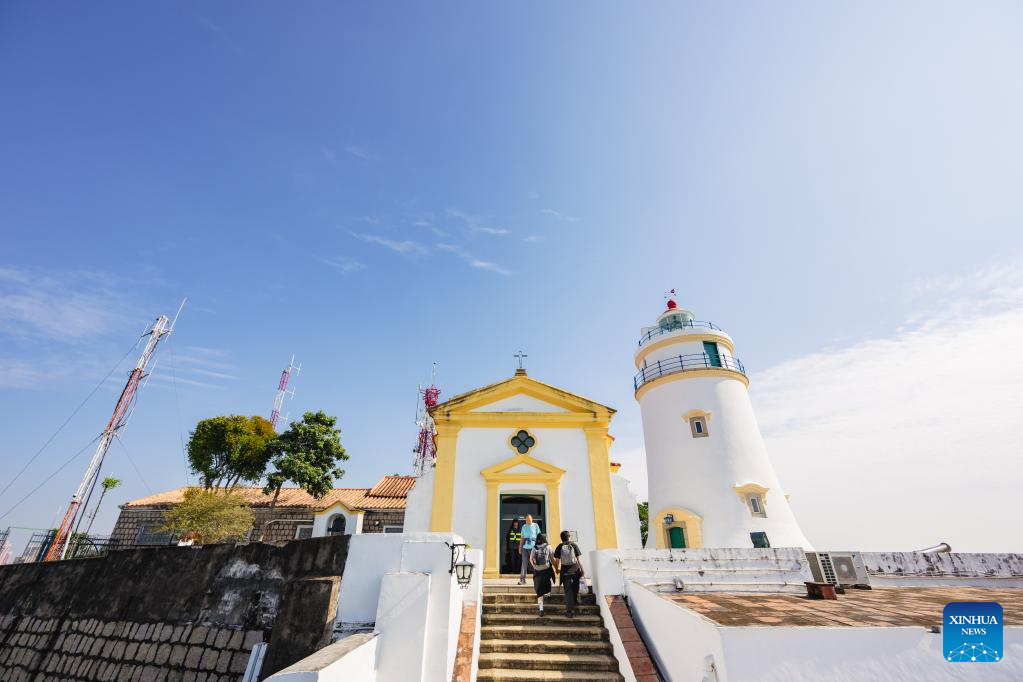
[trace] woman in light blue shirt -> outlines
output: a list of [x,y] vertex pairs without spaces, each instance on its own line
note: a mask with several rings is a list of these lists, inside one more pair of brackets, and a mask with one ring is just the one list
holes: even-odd
[[540,531],[539,525],[533,522],[533,517],[527,514],[521,529],[522,536],[521,551],[522,560],[521,564],[519,585],[524,585],[529,559],[530,552],[533,548]]

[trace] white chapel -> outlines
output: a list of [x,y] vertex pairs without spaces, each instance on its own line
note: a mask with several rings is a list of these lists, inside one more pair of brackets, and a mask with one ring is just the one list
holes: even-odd
[[608,453],[613,439],[607,431],[616,410],[532,378],[521,368],[511,378],[452,398],[431,409],[436,431],[437,466],[427,469],[408,496],[405,531],[456,532],[471,546],[483,550],[485,578],[511,572],[506,565],[505,540],[512,520],[530,514],[554,543],[562,530],[569,530],[584,553],[598,549],[641,548],[637,502]]

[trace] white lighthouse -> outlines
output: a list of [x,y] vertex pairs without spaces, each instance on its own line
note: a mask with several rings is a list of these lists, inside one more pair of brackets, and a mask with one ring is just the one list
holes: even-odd
[[795,519],[769,459],[748,395],[748,379],[742,364],[735,356],[732,337],[711,323],[696,321],[692,312],[677,306],[673,293],[655,326],[643,328],[634,360],[638,371],[634,381],[635,395],[641,407],[649,480],[649,548],[698,547],[811,547]]

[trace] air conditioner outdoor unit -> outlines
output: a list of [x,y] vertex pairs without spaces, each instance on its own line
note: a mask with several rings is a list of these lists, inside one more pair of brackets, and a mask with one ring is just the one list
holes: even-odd
[[858,553],[852,552],[808,552],[807,557],[815,582],[824,582],[842,586],[860,584],[869,584],[869,577]]

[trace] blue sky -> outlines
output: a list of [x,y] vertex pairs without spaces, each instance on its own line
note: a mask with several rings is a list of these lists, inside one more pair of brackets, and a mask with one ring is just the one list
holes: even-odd
[[[319,408],[339,416],[351,458],[342,485],[370,485],[383,474],[409,470],[416,388],[436,361],[445,397],[510,376],[521,347],[531,375],[618,408],[616,448],[635,480],[643,479],[641,428],[631,388],[631,356],[640,328],[657,317],[665,288],[676,287],[683,303],[729,330],[753,379],[753,395],[779,471],[807,516],[825,514],[832,491],[798,475],[833,438],[812,429],[786,430],[789,410],[865,391],[907,404],[899,388],[934,374],[934,364],[920,365],[899,385],[882,383],[899,370],[878,371],[878,381],[857,386],[792,368],[809,358],[865,358],[854,349],[927,337],[953,309],[958,317],[1023,333],[997,316],[1021,311],[1021,261],[1019,162],[1023,157],[1022,10],[1017,3],[752,3],[748,5],[573,3],[516,5],[304,3],[300,9],[267,3],[79,4],[8,2],[0,10],[0,231],[0,401],[9,424],[0,457],[2,488],[130,346],[147,321],[190,300],[120,445],[115,443],[104,471],[124,479],[98,525],[110,527],[119,502],[185,483],[181,440],[198,419],[222,413],[269,414],[279,372],[294,352],[303,366],[290,413]],[[115,401],[121,379],[108,381],[0,500],[2,514],[100,431]],[[998,478],[1022,473],[1004,448],[1019,420],[1011,408],[1019,371],[987,388],[964,376],[960,391],[1006,390],[983,432],[998,452],[988,468]],[[42,528],[54,523],[86,464],[86,453],[0,522]],[[980,339],[950,366],[982,353],[1015,370],[1020,360]],[[956,486],[947,472],[902,473],[902,477],[933,476],[928,494]],[[884,537],[885,548],[924,539],[921,531]],[[932,433],[911,418],[890,428]],[[860,540],[852,522],[832,542]],[[1005,529],[996,525],[982,547],[996,546]],[[865,489],[855,488],[849,505],[865,504]],[[860,376],[848,362],[830,371]]]

